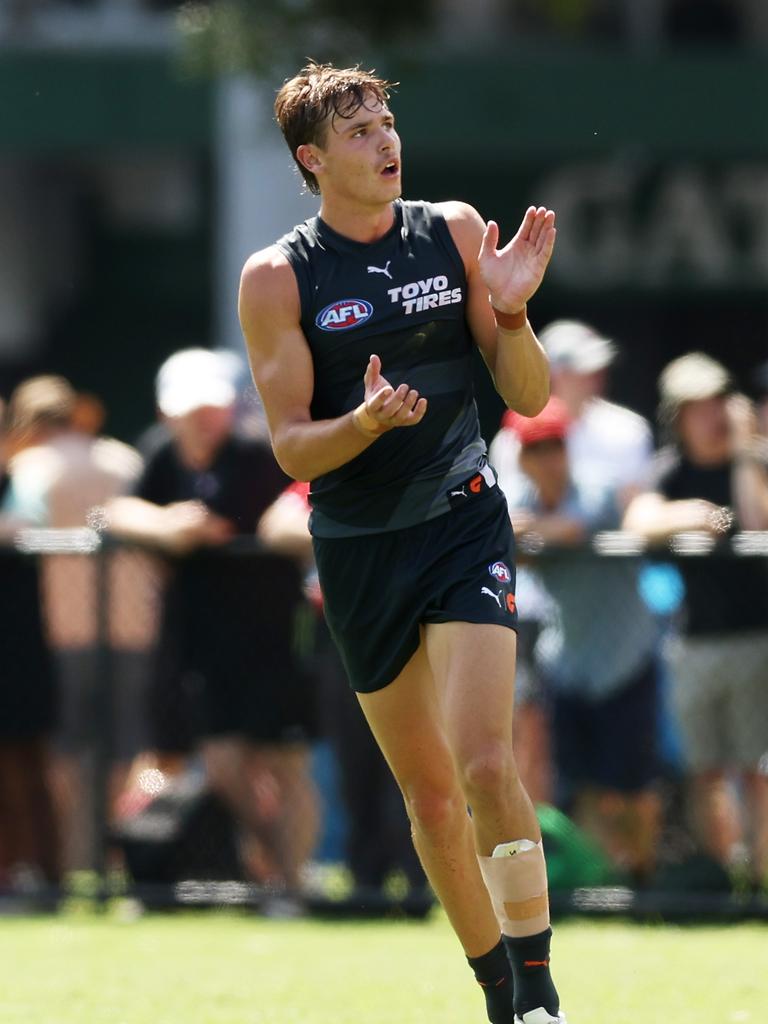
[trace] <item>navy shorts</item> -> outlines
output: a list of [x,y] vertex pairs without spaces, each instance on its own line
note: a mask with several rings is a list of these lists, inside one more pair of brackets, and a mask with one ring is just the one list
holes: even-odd
[[656,663],[651,660],[617,692],[602,700],[588,700],[573,694],[563,695],[553,691],[555,755],[563,802],[567,806],[572,789],[585,784],[625,793],[638,792],[658,778],[657,732],[658,712],[658,693]]
[[418,648],[421,624],[456,621],[496,624],[515,629],[517,625],[515,598],[514,540],[506,499],[496,483],[475,494],[467,490],[467,499],[441,516],[404,529],[370,535],[339,538],[312,538],[328,625],[342,657],[352,688],[359,692],[374,692],[394,681]]

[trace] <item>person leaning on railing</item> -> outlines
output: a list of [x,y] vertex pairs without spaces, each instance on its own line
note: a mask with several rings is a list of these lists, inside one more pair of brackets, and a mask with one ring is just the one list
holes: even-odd
[[12,547],[14,535],[25,523],[22,517],[10,507],[10,479],[5,466],[6,442],[4,409],[0,401],[0,591],[0,897],[58,881],[60,867],[53,804],[49,786],[49,738],[54,727],[55,705],[53,670],[41,616],[37,562],[19,555]]
[[[768,873],[768,567],[761,558],[698,557],[682,559],[679,566],[685,583],[686,597],[680,632],[669,645],[668,655],[673,676],[673,692],[693,795],[697,831],[703,848],[727,870],[742,857],[745,843],[749,848],[752,879],[758,885]],[[661,373],[659,417],[671,443],[658,453],[655,470],[646,492],[636,497],[625,512],[624,527],[653,543],[662,543],[677,534],[692,532],[724,539],[740,530],[768,530],[768,445],[758,432],[753,407],[743,395],[735,394],[729,374],[722,365],[703,353],[693,352],[674,360]],[[744,800],[739,808],[729,778],[736,772]]]
[[658,773],[657,732],[656,625],[638,590],[639,562],[636,558],[598,558],[586,543],[595,532],[616,529],[620,520],[620,488],[607,480],[599,483],[569,456],[566,441],[570,423],[568,408],[554,396],[534,419],[516,415],[508,420],[520,443],[519,465],[526,483],[520,491],[508,495],[512,521],[523,551],[530,544],[550,549],[531,565],[553,601],[535,645],[535,663],[545,682],[551,706],[558,800],[562,808],[599,840],[615,865],[625,871],[632,880],[646,881],[654,868],[659,824],[659,800],[654,786]]
[[[110,623],[109,671],[105,670],[99,627],[100,585],[96,559],[80,554],[49,551],[41,559],[41,590],[46,632],[55,660],[57,717],[51,745],[53,762],[51,776],[65,873],[93,867],[98,839],[94,831],[93,795],[101,770],[96,752],[101,737],[109,735],[107,758],[110,792],[118,793],[131,760],[144,746],[144,682],[146,675],[146,652],[152,636],[148,617],[140,614],[152,585],[136,556],[118,552],[109,558]],[[101,435],[97,407],[86,420],[75,389],[69,381],[57,375],[42,375],[25,380],[15,388],[9,403],[8,429],[11,446],[9,506],[26,522],[42,529],[84,529],[90,523],[92,510],[129,489],[141,471],[142,462],[137,452],[119,440]]]
[[169,435],[151,452],[132,495],[113,500],[107,507],[109,530],[124,539],[154,546],[164,554],[169,572],[152,683],[152,730],[157,751],[182,761],[200,745],[211,787],[233,811],[243,834],[243,859],[251,878],[275,882],[297,891],[300,870],[314,844],[317,827],[317,807],[308,763],[308,740],[315,724],[306,680],[292,645],[292,614],[302,597],[300,572],[283,559],[267,579],[263,561],[225,555],[225,544],[238,536],[252,538],[261,515],[288,483],[265,442],[236,434],[234,413],[237,394],[230,361],[222,352],[188,348],[170,356],[159,370],[156,385],[157,405]]

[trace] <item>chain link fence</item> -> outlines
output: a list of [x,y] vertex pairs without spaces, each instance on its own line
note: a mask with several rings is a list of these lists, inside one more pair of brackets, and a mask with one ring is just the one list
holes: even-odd
[[[133,894],[149,905],[242,903],[270,913],[427,913],[433,902],[410,841],[409,825],[396,787],[362,719],[300,565],[245,538],[177,560],[113,542],[106,533],[92,529],[23,531],[0,551],[0,910],[19,904],[50,906],[77,895],[99,900]],[[716,545],[698,535],[680,535],[662,550],[646,551],[636,537],[604,532],[582,547],[556,550],[526,539],[520,551],[516,752],[521,776],[538,805],[548,856],[553,909],[588,913],[768,915],[765,875],[768,851],[768,629],[696,638],[686,635],[686,586],[693,563],[705,599],[717,604],[717,564],[748,565],[751,573],[768,574],[768,534],[739,534]],[[719,759],[697,749],[697,729],[706,748],[723,749]]]

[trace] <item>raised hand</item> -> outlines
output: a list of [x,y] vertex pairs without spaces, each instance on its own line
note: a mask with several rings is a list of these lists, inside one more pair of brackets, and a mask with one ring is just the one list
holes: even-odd
[[478,259],[480,274],[489,292],[493,306],[503,312],[512,313],[520,311],[539,287],[552,254],[556,235],[554,212],[543,207],[529,207],[517,233],[505,247],[498,251],[499,229],[497,222],[489,221],[483,237]]
[[427,408],[427,400],[419,395],[417,391],[404,384],[395,388],[381,375],[381,361],[378,355],[371,354],[364,376],[365,396],[362,411],[365,417],[360,417],[360,423],[368,432],[382,433],[396,427],[414,426],[422,420]]

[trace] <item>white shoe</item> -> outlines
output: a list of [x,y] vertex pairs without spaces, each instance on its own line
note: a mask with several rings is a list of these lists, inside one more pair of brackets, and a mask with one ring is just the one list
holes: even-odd
[[555,1017],[542,1007],[538,1007],[523,1014],[522,1018],[515,1016],[515,1024],[567,1024],[565,1015],[561,1012]]

